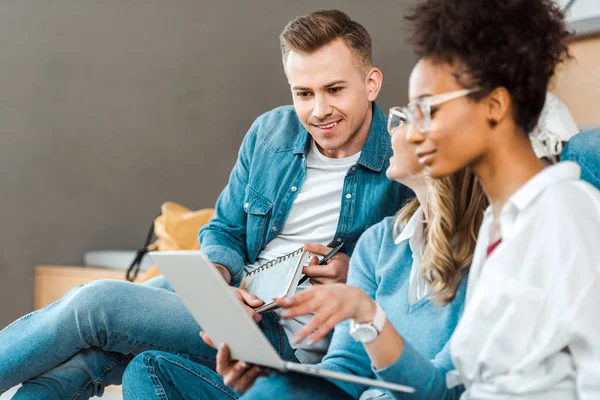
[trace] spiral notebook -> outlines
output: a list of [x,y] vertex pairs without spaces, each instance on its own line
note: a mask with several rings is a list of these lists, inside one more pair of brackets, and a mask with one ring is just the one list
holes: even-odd
[[254,309],[257,313],[272,311],[278,308],[273,299],[283,297],[292,296],[295,292],[302,274],[303,267],[307,265],[311,254],[302,248],[300,248],[295,251],[270,261],[261,265],[251,272],[246,275],[239,288],[246,290],[264,301],[264,304]]

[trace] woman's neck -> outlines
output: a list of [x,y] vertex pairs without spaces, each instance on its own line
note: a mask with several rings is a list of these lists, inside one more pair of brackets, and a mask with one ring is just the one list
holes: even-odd
[[473,169],[480,179],[486,192],[494,214],[495,220],[497,220],[502,208],[508,199],[529,180],[547,165],[535,155],[528,136],[520,132],[515,132],[511,135],[503,135],[506,139],[496,144],[488,154],[474,165]]
[[427,221],[429,216],[428,217],[427,196],[428,191],[427,189],[427,185],[423,178],[419,180],[408,185],[411,190],[415,193],[417,199],[421,205],[424,215],[425,221]]

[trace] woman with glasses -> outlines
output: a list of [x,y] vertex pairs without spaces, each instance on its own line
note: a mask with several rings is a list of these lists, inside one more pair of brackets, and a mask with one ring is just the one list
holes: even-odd
[[[470,0],[466,2],[451,0],[423,0],[407,18],[413,25],[412,43],[420,59],[410,77],[410,104],[391,111],[390,126],[406,126],[406,138],[415,148],[415,154],[429,176],[442,179],[466,167],[471,168],[480,179],[491,205],[485,213],[470,271],[465,310],[449,344],[454,370],[447,374],[447,367],[423,357],[409,338],[387,325],[368,351],[378,378],[416,387],[414,398],[453,399],[465,388],[462,399],[600,399],[600,318],[596,307],[600,304],[600,253],[597,242],[600,232],[600,192],[579,179],[580,169],[575,163],[566,162],[550,166],[537,158],[528,136],[538,121],[548,85],[557,65],[568,57],[563,15],[551,0]],[[291,316],[299,306],[289,304]]]
[[[464,313],[449,343],[451,361],[428,360],[417,347],[419,340],[403,334],[403,321],[385,324],[374,341],[365,345],[376,375],[382,379],[416,387],[415,395],[391,393],[401,398],[430,399],[498,399],[568,400],[600,398],[600,317],[597,308],[600,303],[600,192],[579,178],[580,168],[575,163],[565,162],[550,166],[536,156],[528,135],[535,127],[543,107],[549,82],[558,64],[569,57],[565,40],[568,36],[561,11],[552,0],[422,0],[406,18],[413,26],[412,44],[420,60],[410,76],[410,104],[390,111],[389,128],[403,129],[426,173],[436,179],[446,179],[466,167],[471,168],[481,181],[491,205],[485,212],[470,270]],[[298,302],[299,296],[288,302],[281,301],[291,316],[319,310],[307,300]],[[311,328],[329,327],[329,320],[321,318]],[[257,397],[262,386],[259,381],[250,393]]]
[[[343,323],[336,327],[330,348],[320,367],[372,378],[370,351],[379,332],[392,325],[413,342],[421,355],[442,365],[450,365],[446,344],[456,325],[463,307],[467,273],[475,245],[476,233],[479,228],[487,202],[482,188],[471,171],[463,170],[441,180],[429,180],[422,173],[422,168],[414,154],[414,148],[406,142],[406,126],[390,126],[393,154],[387,176],[411,188],[417,196],[401,209],[395,218],[390,217],[369,229],[361,236],[350,262],[348,285],[314,285],[294,298],[298,303],[311,298],[310,304],[319,305],[308,329],[300,332],[297,340],[318,340],[332,330],[337,322],[353,318],[353,324]],[[134,358],[124,377],[124,398],[151,398],[158,383],[168,398],[216,398],[214,387],[209,383],[218,379],[215,373],[184,359],[171,356],[168,362],[154,365],[147,382],[140,382],[136,373],[129,375],[130,370],[147,370],[147,365]],[[330,381],[306,376],[284,374],[259,380],[248,396],[260,399],[282,398],[321,399],[381,398],[382,392],[351,383]],[[258,376],[265,372],[258,367],[230,360],[227,348],[219,350],[217,369],[229,387],[222,388],[220,399],[236,398],[251,387]],[[320,330],[307,338],[317,324]],[[209,338],[203,334],[203,338],[210,344]]]
[[[528,136],[537,122],[543,107],[549,82],[557,66],[569,56],[565,40],[568,36],[559,7],[551,0],[471,0],[467,2],[448,0],[425,0],[407,17],[413,26],[412,44],[420,59],[411,75],[409,88],[411,103],[404,110],[408,121],[407,138],[416,148],[416,153],[428,176],[440,178],[468,166],[476,173],[485,188],[491,207],[486,211],[470,272],[465,311],[450,342],[455,371],[447,376],[421,357],[401,338],[396,366],[387,370],[381,377],[399,376],[398,383],[409,382],[443,399],[450,391],[444,383],[434,387],[419,376],[434,376],[466,387],[464,398],[569,400],[600,398],[600,318],[597,308],[600,303],[600,192],[580,179],[580,167],[573,163],[565,162],[550,166],[537,158]],[[413,377],[394,374],[394,368],[400,371],[408,360],[415,373]],[[441,96],[454,99],[440,104]]]

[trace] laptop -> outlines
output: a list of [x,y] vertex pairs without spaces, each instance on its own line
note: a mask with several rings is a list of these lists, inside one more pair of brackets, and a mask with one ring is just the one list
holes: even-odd
[[244,361],[283,372],[290,371],[335,380],[345,381],[371,387],[376,387],[400,392],[413,393],[415,388],[388,382],[356,376],[298,363],[283,361],[259,327],[247,313],[243,305],[233,292],[214,265],[199,251],[165,251],[163,252],[149,252],[151,257],[197,322],[216,344],[225,343],[230,348],[232,359]]

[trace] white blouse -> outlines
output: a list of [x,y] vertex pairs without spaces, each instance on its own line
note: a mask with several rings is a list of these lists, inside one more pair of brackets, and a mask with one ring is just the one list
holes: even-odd
[[501,243],[488,258],[489,229],[493,220],[491,209],[486,210],[470,272],[464,313],[451,340],[451,352],[456,370],[449,374],[448,382],[455,380],[464,384],[467,389],[462,399],[542,399],[547,400],[600,399],[600,192],[587,183],[579,180],[580,168],[576,163],[564,162],[545,169],[531,179],[510,198],[501,211],[500,218]]
[[422,298],[427,296],[431,293],[431,289],[421,274],[421,264],[423,256],[424,246],[424,223],[425,221],[423,208],[420,206],[407,223],[395,240],[396,245],[408,240],[412,255],[413,261],[409,278],[408,299],[410,304],[413,304]]

